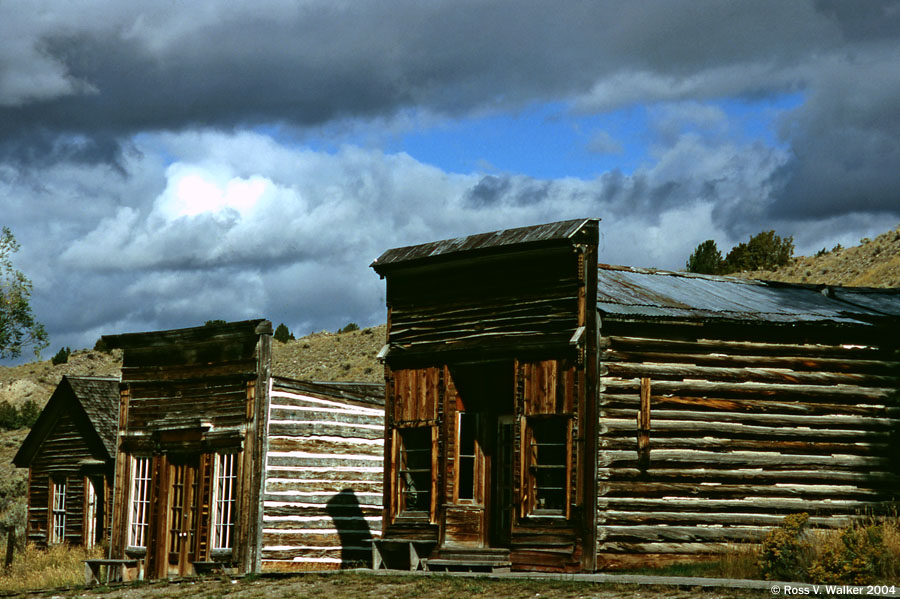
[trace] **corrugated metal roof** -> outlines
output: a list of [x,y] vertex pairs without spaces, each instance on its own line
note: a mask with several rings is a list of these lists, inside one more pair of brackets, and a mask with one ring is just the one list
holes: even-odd
[[600,265],[598,272],[598,308],[603,314],[653,318],[718,319],[775,322],[827,322],[853,324],[870,323],[871,319],[887,316],[900,316],[900,293],[896,290],[855,289],[779,283],[604,265]]
[[419,245],[389,249],[369,265],[378,271],[389,265],[436,258],[442,256],[464,252],[488,251],[494,248],[508,248],[512,246],[571,239],[592,223],[595,230],[599,219],[587,219],[583,218],[527,227],[515,228],[432,242]]

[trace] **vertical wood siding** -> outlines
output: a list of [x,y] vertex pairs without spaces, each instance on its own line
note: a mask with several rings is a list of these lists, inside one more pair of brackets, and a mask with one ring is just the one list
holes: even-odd
[[[813,526],[838,527],[858,513],[881,509],[898,494],[897,437],[900,414],[896,392],[900,379],[898,351],[864,345],[809,344],[801,345],[774,342],[704,341],[608,336],[601,339],[602,356],[598,464],[598,517],[599,567],[618,562],[622,555],[689,554],[720,551],[729,542],[756,541],[788,513],[809,512]],[[645,395],[649,390],[649,414],[639,419],[643,378]],[[639,422],[645,424],[643,434],[638,431]]]
[[340,400],[276,385],[272,389],[270,400],[265,492],[263,501],[262,563],[265,570],[318,567],[335,568],[369,564],[371,559],[371,538],[380,536],[382,524],[382,484],[384,437],[384,408],[373,404]]

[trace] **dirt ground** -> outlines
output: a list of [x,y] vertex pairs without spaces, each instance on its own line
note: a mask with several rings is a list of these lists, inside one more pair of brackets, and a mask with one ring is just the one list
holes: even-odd
[[479,599],[484,598],[525,599],[557,598],[566,599],[598,598],[613,599],[648,599],[658,597],[682,599],[742,598],[759,597],[765,591],[742,589],[686,588],[668,586],[632,585],[568,581],[470,578],[437,575],[427,576],[387,576],[353,572],[310,573],[281,577],[247,577],[235,580],[228,577],[115,585],[78,589],[57,589],[11,596],[32,597],[75,597],[112,599],[137,598],[164,599],[209,599],[221,597],[240,599],[258,599],[280,597],[294,597],[332,599],[413,599],[417,598],[440,599]]

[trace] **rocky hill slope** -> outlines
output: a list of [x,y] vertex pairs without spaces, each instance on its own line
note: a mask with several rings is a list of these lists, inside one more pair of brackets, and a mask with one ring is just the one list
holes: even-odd
[[900,225],[894,229],[878,236],[874,239],[862,238],[860,245],[847,248],[836,247],[829,250],[824,249],[814,256],[794,258],[790,264],[775,271],[751,271],[730,276],[787,282],[852,286],[895,288],[900,287]]

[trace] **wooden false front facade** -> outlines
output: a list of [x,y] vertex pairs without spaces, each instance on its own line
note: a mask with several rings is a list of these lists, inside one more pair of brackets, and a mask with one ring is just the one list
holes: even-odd
[[186,329],[105,337],[108,346],[124,348],[111,556],[115,558],[136,558],[142,561],[144,576],[150,578],[194,574],[201,564],[217,563],[244,573],[259,570],[260,507],[264,457],[271,343],[271,323],[261,320]]
[[376,550],[388,566],[410,554],[424,558],[429,568],[478,567],[568,571],[592,569],[596,488],[592,452],[585,450],[585,442],[595,436],[596,323],[594,268],[584,268],[596,262],[597,222],[583,219],[526,231],[513,230],[467,239],[465,250],[440,243],[388,251],[372,265],[387,280],[388,332],[383,537]]
[[186,329],[105,337],[107,344],[124,348],[111,558],[137,560],[145,578],[187,575],[218,567],[235,573],[358,566],[371,563],[371,539],[380,535],[384,405],[384,385],[360,383],[310,383],[273,376],[271,369],[272,330],[269,321],[257,320]]
[[510,567],[519,570],[586,571],[697,558],[715,554],[733,542],[756,542],[788,513],[809,512],[814,526],[835,527],[858,515],[884,512],[900,495],[900,428],[900,291],[791,285],[609,266],[596,267],[597,221],[590,219],[508,230],[387,251],[371,266],[387,280],[388,344],[384,349],[387,383],[383,533],[375,560],[432,568]]
[[91,547],[108,538],[114,467],[116,429],[115,414],[118,404],[118,380],[110,378],[64,376],[13,460],[16,466],[29,469],[27,496],[26,539],[40,547],[61,543]]

